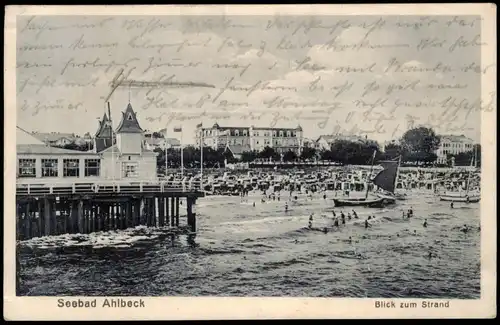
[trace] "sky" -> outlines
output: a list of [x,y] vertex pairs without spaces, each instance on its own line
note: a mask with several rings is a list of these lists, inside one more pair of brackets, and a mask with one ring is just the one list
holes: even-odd
[[[217,122],[222,126],[290,127],[303,126],[305,137],[314,139],[321,135],[339,133],[364,135],[381,142],[399,137],[409,128],[421,125],[433,127],[438,134],[463,134],[476,141],[480,140],[480,113],[481,73],[488,73],[497,68],[486,61],[481,68],[481,49],[488,45],[480,39],[480,22],[478,17],[416,16],[261,16],[19,16],[17,22],[17,125],[29,131],[54,132],[94,133],[106,108],[105,100],[111,92],[111,82],[123,68],[119,86],[114,90],[109,101],[115,128],[129,101],[136,112],[142,128],[154,131],[182,126],[184,143],[193,143],[195,126],[201,122],[205,128]],[[197,86],[175,87],[172,82],[197,83]],[[151,82],[134,87],[127,85],[130,80]]]

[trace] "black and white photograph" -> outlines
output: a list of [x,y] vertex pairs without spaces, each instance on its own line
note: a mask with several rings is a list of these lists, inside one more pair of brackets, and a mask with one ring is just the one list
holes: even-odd
[[[15,126],[15,146],[10,173],[15,173],[15,297],[58,297],[53,307],[75,307],[75,297],[99,298],[97,308],[136,307],[143,303],[126,297],[217,297],[372,298],[375,308],[389,308],[393,298],[415,299],[406,306],[436,311],[447,309],[455,299],[475,301],[484,298],[482,246],[486,226],[495,227],[495,209],[484,205],[485,196],[496,194],[496,186],[485,188],[485,181],[492,182],[496,160],[496,72],[496,60],[484,52],[494,52],[496,39],[486,39],[483,15],[443,13],[370,14],[300,13],[279,13],[280,6],[259,15],[257,10],[232,15],[222,9],[204,12],[197,5],[192,11],[180,9],[177,14],[141,13],[140,9],[117,11],[30,14],[22,11],[12,18],[14,69],[12,120],[3,121]],[[488,77],[495,85],[483,83]]]

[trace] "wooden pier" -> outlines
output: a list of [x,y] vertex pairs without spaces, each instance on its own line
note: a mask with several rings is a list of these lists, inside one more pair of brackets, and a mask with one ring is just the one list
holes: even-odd
[[[16,188],[16,218],[17,240],[24,240],[35,237],[66,234],[88,234],[94,232],[132,228],[141,225],[152,227],[177,227],[187,225],[191,232],[196,232],[196,215],[193,208],[198,198],[204,196],[199,182],[192,182],[185,184],[178,182],[155,181],[145,182],[116,181],[67,183],[69,182],[49,183],[34,183],[19,179]],[[181,200],[185,200],[186,214],[186,224],[181,225]]]

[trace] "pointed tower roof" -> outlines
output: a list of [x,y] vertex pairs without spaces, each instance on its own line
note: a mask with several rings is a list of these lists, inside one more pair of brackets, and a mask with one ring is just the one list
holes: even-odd
[[135,113],[130,103],[129,102],[125,111],[126,112],[122,112],[122,117],[121,121],[116,130],[116,133],[142,133],[143,131],[139,124]]
[[104,113],[102,120],[99,121],[99,127],[95,135],[95,137],[111,137],[111,126],[109,123],[109,119],[106,113]]

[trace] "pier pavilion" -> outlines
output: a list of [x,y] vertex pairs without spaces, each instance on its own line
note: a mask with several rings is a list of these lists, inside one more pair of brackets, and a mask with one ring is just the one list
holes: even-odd
[[[196,215],[193,209],[197,198],[203,196],[199,182],[190,182],[189,187],[179,182],[159,180],[156,173],[156,153],[145,149],[143,143],[143,132],[130,103],[122,114],[122,119],[111,137],[111,141],[102,141],[111,126],[106,116],[101,122],[96,137],[100,144],[94,147],[99,150],[85,152],[51,147],[41,142],[19,127],[17,129],[17,167],[16,193],[17,213],[17,235],[19,239],[67,233],[86,233],[105,230],[122,229],[139,225],[166,227],[180,227],[180,199],[186,199],[187,225],[191,232],[196,232]],[[116,142],[112,140],[116,133]]]

